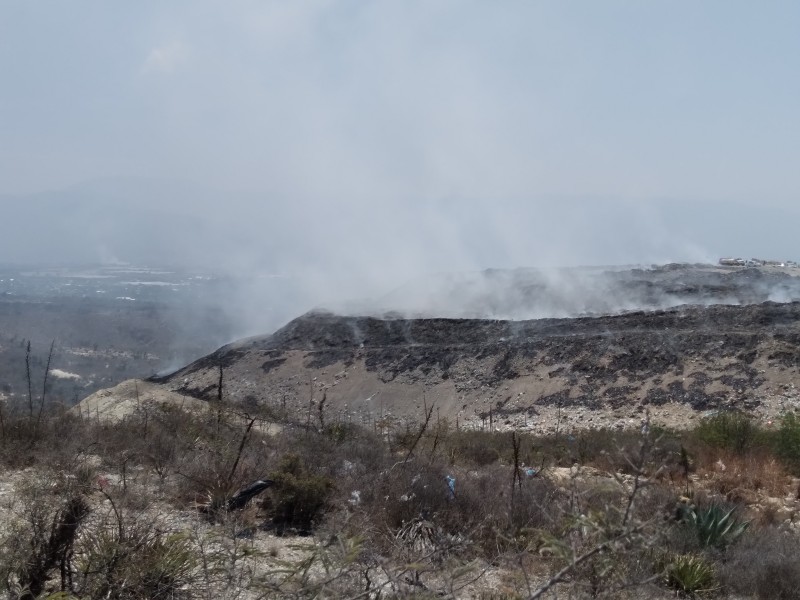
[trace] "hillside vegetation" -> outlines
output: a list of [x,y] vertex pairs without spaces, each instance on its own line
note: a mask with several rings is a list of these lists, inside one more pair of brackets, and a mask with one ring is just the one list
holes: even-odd
[[[122,420],[99,419],[90,414],[24,404],[3,408],[0,430],[2,541],[0,545],[0,584],[10,598],[584,598],[665,598],[680,595],[755,598],[796,598],[800,592],[798,509],[800,462],[800,418],[790,411],[770,424],[733,412],[721,412],[684,431],[658,429],[646,421],[632,430],[559,430],[547,435],[465,429],[437,415],[433,404],[400,428],[380,422],[369,428],[326,414],[324,403],[299,419],[275,411],[231,409],[227,402],[208,402],[205,410],[185,411],[171,404],[144,401]],[[258,480],[267,489],[249,498],[239,492]]]

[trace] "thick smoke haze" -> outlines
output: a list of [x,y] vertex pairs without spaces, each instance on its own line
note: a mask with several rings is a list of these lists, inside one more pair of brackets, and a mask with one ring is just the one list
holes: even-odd
[[704,2],[379,2],[195,2],[76,3],[0,3],[0,262],[126,263],[193,267],[235,276],[239,311],[256,329],[315,306],[344,306],[385,295],[408,282],[433,275],[501,268],[715,261],[722,255],[799,259],[794,228],[800,214],[800,174],[795,164],[800,147],[798,6],[793,3]]

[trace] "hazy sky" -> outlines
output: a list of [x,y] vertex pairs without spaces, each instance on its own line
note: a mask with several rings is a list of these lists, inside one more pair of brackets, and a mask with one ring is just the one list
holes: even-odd
[[[241,254],[283,251],[289,265],[323,269],[347,262],[356,273],[402,267],[411,274],[429,269],[535,265],[557,250],[580,247],[573,261],[588,262],[716,258],[718,253],[778,253],[794,247],[793,239],[778,247],[768,232],[734,249],[723,234],[668,217],[670,201],[683,208],[712,201],[730,207],[734,234],[749,223],[747,205],[775,213],[782,226],[800,203],[800,3],[789,1],[496,1],[492,0],[300,1],[41,2],[0,0],[0,194],[26,194],[108,177],[136,177],[177,180],[210,189],[242,192],[252,220],[270,221],[270,241],[248,237]],[[632,207],[629,223],[600,224],[603,204]]]

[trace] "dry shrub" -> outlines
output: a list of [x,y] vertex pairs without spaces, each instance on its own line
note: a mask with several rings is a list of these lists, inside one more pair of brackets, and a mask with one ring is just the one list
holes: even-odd
[[795,474],[800,473],[800,416],[795,412],[789,412],[782,417],[779,429],[773,435],[772,444],[774,451]]
[[397,530],[406,523],[417,518],[429,519],[450,509],[452,501],[460,497],[462,492],[457,487],[455,499],[451,494],[445,478],[449,471],[440,465],[429,465],[411,462],[397,465],[390,471],[380,475],[374,483],[372,488],[365,491],[363,495],[365,507],[371,511],[376,521],[392,530]]
[[[566,508],[566,493],[558,488],[549,480],[536,478],[525,482],[515,490],[513,500],[510,504],[506,523],[505,515],[500,514],[494,524],[495,530],[502,533],[498,550],[508,550],[527,551],[540,544],[543,533],[554,535],[560,533],[568,519]],[[488,537],[483,543],[492,542]]]
[[490,558],[496,554],[510,550],[520,550],[537,544],[542,533],[554,534],[561,531],[566,515],[565,511],[567,494],[548,479],[540,477],[524,478],[511,491],[512,467],[497,467],[479,472],[472,471],[456,481],[461,495],[458,499],[460,512],[454,515],[452,529],[456,531],[472,523],[474,542]]
[[756,512],[755,517],[755,522],[759,525],[763,527],[775,526],[779,525],[784,515],[782,512],[780,504],[775,502],[767,502],[762,506],[760,511]]
[[447,453],[453,463],[472,465],[480,467],[490,465],[500,460],[503,456],[508,457],[511,447],[510,438],[504,439],[508,436],[486,432],[465,430],[448,434],[444,441]]
[[727,559],[720,571],[720,576],[723,583],[730,591],[754,597],[760,600],[791,600],[800,598],[800,562],[796,559],[800,553],[800,539],[794,534],[769,527],[752,533],[744,538],[741,542],[729,548],[726,554]]
[[[596,429],[578,433],[575,437],[573,452],[576,462],[594,467],[603,471],[635,475],[638,467],[633,463],[640,454],[644,438],[640,430]],[[645,474],[654,474],[676,469],[681,457],[681,444],[679,438],[673,433],[653,428],[648,437],[648,444],[645,455],[645,461],[641,466]]]
[[180,505],[191,503],[202,505],[210,509],[209,514],[214,514],[226,506],[228,500],[237,490],[257,480],[266,478],[272,459],[272,448],[269,437],[248,426],[248,421],[235,417],[218,421],[211,414],[205,418],[192,418],[188,416],[183,424],[177,424],[173,434],[176,439],[174,447],[167,442],[162,445],[159,455],[154,453],[159,447],[155,446],[145,454],[147,463],[156,473],[160,470],[174,471],[175,475],[171,489],[172,500]]
[[76,549],[76,580],[81,597],[131,599],[145,598],[169,600],[194,597],[193,585],[196,579],[197,556],[187,537],[179,533],[165,533],[143,518],[120,516],[120,521],[104,523],[89,530],[82,538]]
[[90,511],[84,487],[68,473],[59,478],[40,473],[21,482],[18,489],[17,498],[19,511],[17,518],[5,524],[4,539],[0,540],[0,578],[12,597],[32,600],[42,594],[52,571],[60,566],[62,571],[62,586],[64,566],[73,550],[78,530]]
[[174,480],[172,500],[180,505],[192,504],[205,506],[210,510],[209,514],[222,509],[233,494],[242,487],[260,479],[265,479],[270,459],[258,446],[244,449],[234,471],[238,447],[231,442],[218,445],[198,445],[193,452],[187,451],[180,457],[180,461],[175,467],[177,476]]
[[699,477],[710,482],[709,489],[725,497],[730,502],[750,502],[754,500],[754,493],[761,492],[771,496],[785,496],[790,479],[782,463],[765,451],[756,451],[745,454],[741,454],[725,449],[718,449],[701,454],[696,467],[696,471]]
[[576,504],[579,508],[579,512],[584,514],[592,512],[599,513],[625,506],[625,501],[629,492],[613,479],[599,479],[595,481],[581,482],[575,487],[578,493],[575,498]]
[[655,483],[644,487],[637,496],[635,500],[634,508],[638,514],[651,518],[657,518],[666,523],[677,518],[677,513],[676,509],[680,502],[678,493],[672,486]]
[[[41,472],[18,484],[15,500],[17,509],[8,520],[0,546],[0,585],[11,598],[26,600],[43,597],[131,599],[148,598],[174,599],[195,597],[196,552],[184,535],[165,533],[149,514],[122,510],[118,497],[102,491],[105,502],[98,504],[101,494],[82,480],[79,474],[65,473],[54,475]],[[47,595],[57,589],[63,594]]]
[[55,461],[64,461],[66,457],[70,457],[84,450],[95,443],[93,424],[83,421],[60,406],[54,406],[43,414],[41,420],[31,420],[27,414],[19,410],[10,410],[6,407],[0,432],[0,463],[11,468],[23,468],[39,464],[51,465]]
[[[416,455],[432,460],[444,460],[450,464],[464,467],[479,468],[497,464],[510,464],[513,460],[512,431],[489,431],[466,429],[454,430],[444,421],[431,425],[421,438],[415,450]],[[567,452],[564,440],[551,437],[542,437],[516,432],[520,445],[519,457],[522,463],[538,465],[542,463],[566,463]],[[413,444],[419,432],[419,427],[395,433],[394,441],[403,456]]]
[[577,463],[590,465],[610,471],[620,470],[624,472],[630,471],[631,465],[624,457],[634,456],[638,451],[642,439],[640,433],[632,430],[621,430],[602,428],[600,429],[591,429],[578,432],[569,438],[572,459]]
[[354,424],[342,423],[333,423],[321,431],[287,427],[272,440],[277,455],[293,454],[298,456],[302,462],[315,472],[338,478],[350,474],[354,471],[375,473],[387,467],[390,458],[386,443],[370,430]]
[[[539,478],[525,479],[511,496],[512,468],[497,465],[477,471],[464,471],[439,463],[430,464],[409,462],[397,465],[390,471],[382,473],[372,481],[372,487],[361,491],[359,504],[354,510],[363,517],[358,525],[372,530],[390,532],[389,538],[411,524],[422,520],[431,525],[442,539],[457,540],[468,554],[492,557],[511,548],[527,545],[540,530],[555,531],[560,528],[563,515],[563,494],[548,480]],[[455,478],[454,493],[449,486],[447,477]]]

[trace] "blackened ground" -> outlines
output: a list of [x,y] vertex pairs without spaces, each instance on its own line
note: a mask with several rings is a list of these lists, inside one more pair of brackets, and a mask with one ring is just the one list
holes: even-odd
[[[731,404],[748,410],[758,406],[765,391],[795,378],[800,360],[800,303],[766,303],[744,306],[692,306],[649,312],[642,311],[612,316],[516,321],[453,319],[382,319],[370,317],[346,317],[316,312],[302,316],[270,336],[251,339],[225,347],[159,381],[194,396],[211,399],[217,392],[214,375],[223,366],[226,384],[233,391],[246,389],[250,401],[274,402],[276,393],[297,403],[308,402],[308,382],[326,390],[329,406],[351,404],[355,393],[392,385],[393,410],[402,412],[405,401],[411,407],[425,391],[446,383],[453,402],[491,401],[502,413],[535,413],[537,406],[604,408],[662,406],[673,401],[700,411]],[[344,386],[330,376],[336,370],[366,382],[361,387],[351,380]],[[509,403],[511,386],[526,397],[526,402]]]

